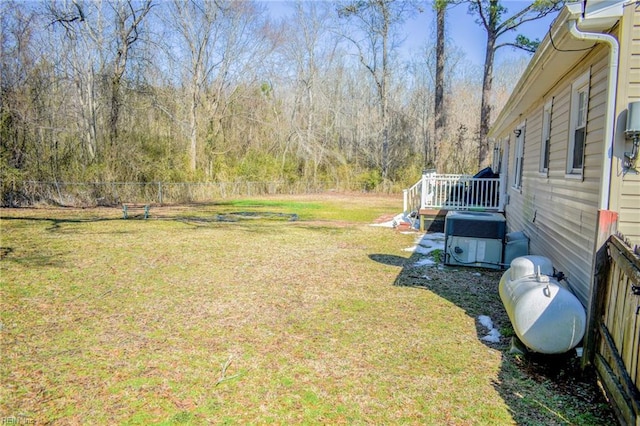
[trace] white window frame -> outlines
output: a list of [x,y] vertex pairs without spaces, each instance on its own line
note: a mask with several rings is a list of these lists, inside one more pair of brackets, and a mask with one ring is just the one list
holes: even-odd
[[539,170],[542,175],[548,176],[550,159],[551,132],[552,118],[553,98],[543,106],[542,125],[541,150],[540,159],[540,166]]
[[515,138],[514,161],[514,176],[512,188],[521,191],[522,185],[523,172],[524,164],[524,150],[526,127],[526,122],[521,124],[516,128],[514,132],[516,136]]
[[[584,168],[585,150],[586,146],[589,100],[590,72],[588,71],[576,79],[572,85],[571,96],[571,106],[566,171],[566,176],[570,178],[582,178]],[[575,163],[576,135],[578,131],[581,131],[583,136],[582,145],[582,157],[577,168]]]

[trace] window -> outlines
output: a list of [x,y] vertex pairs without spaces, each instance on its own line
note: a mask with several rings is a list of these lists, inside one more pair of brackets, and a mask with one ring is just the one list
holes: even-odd
[[567,161],[567,174],[581,175],[583,170],[585,144],[589,97],[589,73],[587,72],[575,81],[572,86],[570,128]]
[[521,124],[514,132],[516,139],[514,155],[514,176],[513,187],[516,189],[520,189],[522,185],[522,181],[524,161],[524,150],[525,128],[525,124]]
[[546,103],[543,109],[542,137],[541,144],[540,169],[540,172],[546,174],[548,173],[550,157],[550,147],[551,127],[552,109],[553,99]]

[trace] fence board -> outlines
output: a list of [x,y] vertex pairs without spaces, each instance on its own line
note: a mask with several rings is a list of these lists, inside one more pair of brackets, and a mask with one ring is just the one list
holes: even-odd
[[[619,320],[622,324],[620,325],[622,338],[621,339],[621,357],[631,376],[634,377],[635,370],[633,366],[638,357],[637,354],[633,354],[636,326],[638,322],[639,315],[636,315],[637,302],[638,296],[634,296],[630,290],[625,293],[625,302],[623,314]],[[627,276],[627,289],[631,289],[631,283]]]
[[623,424],[640,424],[640,370],[639,366],[640,348],[640,295],[634,294],[634,288],[640,286],[640,258],[617,237],[612,235],[607,242],[609,253],[609,271],[604,281],[597,286],[599,294],[604,294],[604,303],[601,303],[602,311],[596,318],[600,318],[598,327],[600,340],[593,360],[606,392],[609,396],[619,420]]
[[628,277],[622,273],[619,280],[615,284],[617,287],[617,296],[615,300],[616,305],[614,313],[611,314],[613,326],[609,329],[613,337],[616,349],[617,347],[620,352],[624,346],[623,334],[624,332],[624,324],[625,316],[624,318],[625,307],[627,303],[627,291]]
[[608,286],[607,297],[607,308],[605,311],[605,320],[604,320],[606,327],[610,330],[614,328],[614,324],[615,314],[617,306],[618,294],[618,290],[619,288],[617,284],[619,283],[621,272],[619,268],[613,267],[611,270],[613,276],[611,278]]
[[633,326],[629,328],[629,336],[627,341],[630,343],[626,351],[625,364],[627,367],[629,372],[632,376],[635,384],[640,390],[640,376],[638,372],[638,365],[640,357],[638,353],[640,346],[640,316],[637,310],[632,310],[632,314],[635,319]]
[[634,418],[635,417],[633,408],[628,400],[625,396],[625,392],[615,378],[616,374],[610,366],[607,360],[601,354],[596,354],[595,365],[602,378],[603,384],[611,401],[615,412],[619,419],[628,419],[631,421],[622,423],[631,425]]

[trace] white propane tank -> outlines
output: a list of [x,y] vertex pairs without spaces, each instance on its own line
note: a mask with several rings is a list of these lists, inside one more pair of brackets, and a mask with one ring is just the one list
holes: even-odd
[[585,332],[586,320],[585,310],[579,300],[568,290],[560,285],[553,276],[553,267],[551,261],[544,256],[521,256],[513,260],[510,267],[502,276],[499,286],[499,294],[517,336],[531,351],[547,354],[558,354],[568,352],[580,342]]

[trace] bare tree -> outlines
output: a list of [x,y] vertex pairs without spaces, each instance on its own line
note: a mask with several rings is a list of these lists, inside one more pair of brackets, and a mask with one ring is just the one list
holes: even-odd
[[[211,143],[215,144],[224,129],[221,122],[227,113],[226,108],[230,105],[228,97],[233,95],[229,89],[233,80],[248,79],[250,66],[258,66],[264,58],[271,45],[268,39],[271,34],[260,26],[260,10],[253,2],[236,0],[219,0],[215,1],[195,0],[174,0],[166,19],[173,33],[178,35],[176,43],[169,48],[173,56],[171,60],[182,72],[181,78],[185,80],[187,89],[187,130],[189,145],[189,169],[194,172],[197,168],[202,135],[206,134]],[[201,117],[205,110],[209,115],[209,130],[205,131],[200,127]],[[209,151],[214,152],[216,148],[212,146]]]
[[[109,123],[111,145],[115,145],[118,138],[118,122],[121,106],[121,92],[122,78],[125,73],[131,50],[134,44],[139,41],[143,21],[152,8],[152,0],[146,0],[142,2],[116,0],[112,5],[115,15],[115,44],[116,52],[113,62],[113,70],[111,78],[111,103]],[[80,13],[83,11],[79,8]]]
[[[107,180],[278,179],[297,184],[336,180],[350,188],[376,188],[381,183],[411,184],[426,164],[433,163],[439,170],[469,173],[477,153],[479,110],[470,112],[468,105],[480,105],[480,77],[450,42],[444,44],[446,15],[437,20],[440,30],[405,64],[398,56],[406,21],[419,1],[383,0],[350,0],[337,4],[299,1],[285,21],[273,23],[258,2],[239,0],[175,0],[167,3],[148,0],[60,0],[38,3],[0,2],[1,20],[0,174],[34,179]],[[502,102],[513,82],[496,71],[492,99]],[[438,0],[438,5],[451,4],[459,0]]]
[[516,29],[525,23],[543,18],[560,10],[564,3],[564,0],[536,0],[530,3],[512,15],[508,16],[508,10],[500,0],[469,0],[469,13],[477,16],[476,22],[482,26],[487,34],[483,79],[479,135],[479,146],[478,167],[482,168],[488,161],[489,147],[487,136],[491,120],[491,100],[494,60],[496,51],[501,47],[510,46],[532,52],[537,48],[537,42],[532,41],[521,35],[517,37],[515,42],[497,43],[500,37]]
[[[81,124],[88,162],[94,161],[98,153],[99,101],[101,97],[97,92],[99,87],[108,92],[108,96],[101,96],[108,109],[106,131],[108,135],[109,149],[102,152],[102,159],[112,159],[119,154],[116,146],[118,139],[118,123],[122,106],[122,81],[131,57],[133,46],[139,42],[144,20],[153,6],[152,0],[137,1],[133,0],[112,0],[102,3],[78,0],[53,2],[46,5],[46,12],[49,17],[49,28],[60,35],[59,43],[67,48],[58,53],[66,56],[65,61],[71,74],[70,78],[75,84],[78,95]],[[108,88],[100,82],[105,79],[109,81]]]
[[378,97],[380,115],[382,139],[381,148],[381,171],[383,179],[387,179],[390,165],[389,146],[389,83],[392,71],[392,55],[400,42],[397,31],[409,15],[415,10],[414,5],[410,2],[399,0],[364,0],[339,4],[339,16],[350,20],[360,32],[353,34],[344,34],[357,50],[359,61],[368,71],[374,82]]
[[196,171],[198,152],[198,110],[202,102],[202,96],[214,70],[223,63],[223,55],[215,56],[216,42],[222,37],[221,23],[223,10],[221,2],[174,0],[168,19],[180,38],[180,43],[174,50],[179,50],[180,45],[185,47],[184,56],[180,55],[174,59],[178,65],[182,62],[188,85],[188,118],[189,164],[192,171]]
[[78,116],[78,126],[83,142],[84,164],[91,164],[100,153],[98,138],[98,111],[100,107],[98,99],[96,75],[100,76],[104,70],[105,59],[104,54],[105,46],[104,35],[101,30],[105,25],[101,11],[97,4],[90,2],[73,1],[69,2],[52,2],[46,5],[44,14],[49,22],[48,28],[52,35],[51,46],[56,45],[61,48],[51,50],[60,56],[56,60],[64,64],[65,76],[68,81],[72,82],[76,97],[74,102],[67,107]]
[[[444,97],[444,77],[445,55],[445,33],[447,0],[437,0],[433,3],[436,10],[437,23],[436,26],[437,30],[436,41],[436,61],[435,94],[435,105],[434,109],[435,113],[434,130],[435,140],[433,144],[433,158],[437,160],[437,148],[442,138],[446,120],[446,115]],[[427,167],[433,167],[433,164],[427,164]]]
[[24,101],[24,89],[36,64],[31,49],[35,17],[33,13],[27,13],[12,1],[0,2],[0,174],[1,186],[4,191],[7,184],[27,166],[29,134],[29,128],[28,118],[31,114],[30,105]]
[[[336,60],[338,49],[338,39],[334,36],[332,21],[335,12],[329,3],[305,2],[300,1],[295,4],[294,13],[285,25],[284,34],[287,41],[283,46],[283,60],[290,65],[290,78],[293,86],[290,113],[293,136],[298,145],[298,151],[304,162],[304,173],[311,173],[313,181],[317,181],[319,166],[324,163],[326,158],[334,155],[331,145],[331,137],[326,135],[334,127],[329,117],[333,114],[332,107],[340,103],[331,93],[338,80],[328,74]],[[332,98],[332,102],[327,102],[327,98]],[[286,65],[280,69],[287,69]]]

